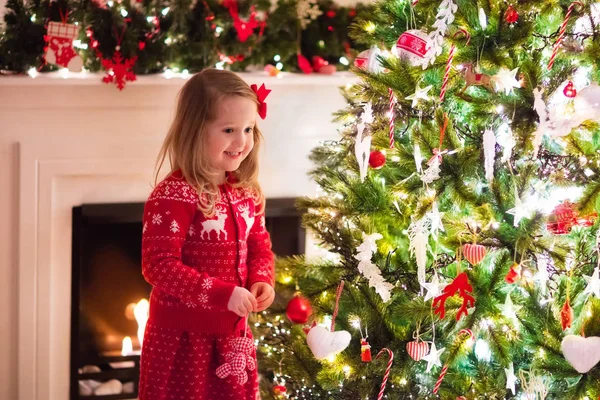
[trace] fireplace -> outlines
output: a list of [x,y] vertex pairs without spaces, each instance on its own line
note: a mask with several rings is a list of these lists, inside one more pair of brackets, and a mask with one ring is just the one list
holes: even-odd
[[[137,397],[137,383],[139,375],[140,344],[138,328],[142,333],[145,321],[139,314],[146,314],[143,309],[152,287],[143,278],[141,272],[141,242],[143,203],[113,203],[109,204],[89,204],[73,207],[72,230],[72,267],[70,369],[70,399],[128,399]],[[266,226],[271,235],[275,254],[281,256],[304,254],[305,248],[305,232],[300,223],[301,213],[294,208],[294,198],[267,199],[266,216]]]

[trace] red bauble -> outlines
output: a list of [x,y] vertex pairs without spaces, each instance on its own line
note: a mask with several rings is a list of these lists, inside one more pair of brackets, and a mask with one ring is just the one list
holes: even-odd
[[140,50],[144,50],[144,49],[146,45],[147,44],[143,41],[140,41],[138,44],[139,51]]
[[512,5],[509,5],[509,6],[505,13],[505,21],[510,24],[517,22],[519,15]]
[[327,10],[326,16],[330,18],[334,18],[336,15],[336,11],[334,10],[329,10],[328,12]]
[[576,90],[572,81],[569,81],[563,90],[563,94],[568,98],[572,98],[576,97],[577,93],[577,90]]
[[511,267],[506,276],[505,277],[505,281],[510,284],[512,284],[516,282],[521,276],[521,265],[516,263],[514,263]]
[[307,322],[309,317],[312,313],[312,308],[309,300],[299,295],[295,295],[289,302],[286,310],[286,314],[290,321],[297,324],[303,324]]
[[386,162],[386,158],[384,154],[380,151],[379,150],[375,150],[370,153],[369,160],[369,166],[374,169],[378,169],[382,168],[385,164]]
[[309,61],[303,55],[299,54],[297,56],[298,66],[305,74],[309,74],[313,72],[313,69]]

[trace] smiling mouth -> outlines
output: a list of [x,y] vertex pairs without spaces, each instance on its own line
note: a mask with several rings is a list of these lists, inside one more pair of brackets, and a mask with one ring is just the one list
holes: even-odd
[[228,156],[236,157],[242,154],[241,152],[233,152],[225,151],[225,154],[230,155]]

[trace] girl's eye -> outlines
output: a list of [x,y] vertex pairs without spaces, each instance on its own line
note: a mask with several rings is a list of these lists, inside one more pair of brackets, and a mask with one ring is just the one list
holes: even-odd
[[223,131],[226,133],[233,133],[234,131],[234,129],[232,128],[227,128]]
[[249,127],[244,130],[246,131],[244,132],[249,133],[253,131],[253,128]]

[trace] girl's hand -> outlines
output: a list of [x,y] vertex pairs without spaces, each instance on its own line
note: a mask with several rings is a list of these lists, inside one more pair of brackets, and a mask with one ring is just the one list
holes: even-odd
[[273,302],[275,298],[275,292],[272,286],[267,283],[263,282],[257,282],[252,285],[250,291],[254,296],[256,298],[257,306],[254,310],[255,312],[259,312],[264,310],[268,308]]
[[233,312],[241,317],[245,317],[251,312],[256,309],[257,305],[257,301],[254,295],[246,289],[242,287],[235,287],[229,300],[227,306],[228,310]]

